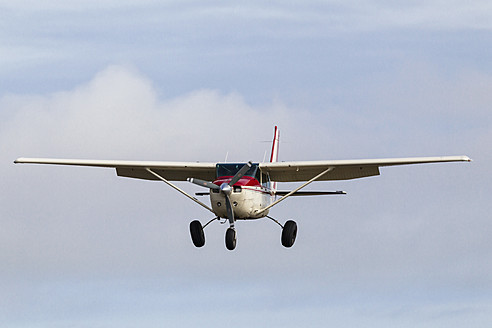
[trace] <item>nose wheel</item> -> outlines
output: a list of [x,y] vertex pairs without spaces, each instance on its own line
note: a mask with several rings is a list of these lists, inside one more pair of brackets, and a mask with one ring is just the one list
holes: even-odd
[[236,232],[234,228],[228,228],[226,232],[225,239],[226,248],[229,250],[234,250],[236,246]]

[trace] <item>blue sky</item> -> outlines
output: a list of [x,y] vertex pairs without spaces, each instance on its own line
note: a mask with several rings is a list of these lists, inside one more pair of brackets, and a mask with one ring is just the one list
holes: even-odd
[[[409,2],[363,1],[237,2],[233,4],[217,1],[97,1],[0,1],[0,164],[2,168],[0,206],[0,323],[6,327],[116,327],[207,326],[324,327],[328,325],[376,327],[489,327],[492,317],[491,215],[489,166],[492,137],[490,106],[492,102],[492,5],[485,1],[415,1]],[[285,250],[280,244],[280,229],[270,221],[238,222],[238,249],[229,253],[224,246],[225,225],[213,224],[206,228],[207,245],[202,249],[193,248],[187,228],[192,219],[209,220],[208,213],[163,184],[118,178],[112,170],[65,167],[15,166],[12,161],[19,156],[187,161],[232,161],[263,160],[276,124],[281,130],[280,160],[308,160],[448,155],[470,155],[472,163],[385,168],[377,178],[317,184],[312,188],[348,191],[344,197],[288,199],[270,212],[281,221],[296,219],[300,231],[294,248]],[[196,188],[183,182],[179,186],[192,193]]]

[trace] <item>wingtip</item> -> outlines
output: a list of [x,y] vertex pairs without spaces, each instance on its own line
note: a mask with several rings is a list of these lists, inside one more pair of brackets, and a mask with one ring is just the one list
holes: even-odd
[[20,158],[15,159],[13,163],[16,164],[21,164],[32,163],[34,159],[32,158],[18,157]]

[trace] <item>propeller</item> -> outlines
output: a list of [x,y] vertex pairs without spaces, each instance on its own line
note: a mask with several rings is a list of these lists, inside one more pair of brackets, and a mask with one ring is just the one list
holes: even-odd
[[193,178],[187,178],[188,181],[197,185],[208,188],[212,190],[218,190],[225,196],[226,204],[227,216],[231,227],[234,228],[234,213],[232,205],[231,206],[230,196],[232,193],[232,186],[240,180],[252,166],[252,162],[250,161],[244,165],[232,178],[228,183],[223,183],[219,186],[211,182],[199,179]]
[[210,189],[219,190],[220,188],[219,186],[211,182],[195,178],[188,178],[187,180],[190,182],[200,186],[202,186]]

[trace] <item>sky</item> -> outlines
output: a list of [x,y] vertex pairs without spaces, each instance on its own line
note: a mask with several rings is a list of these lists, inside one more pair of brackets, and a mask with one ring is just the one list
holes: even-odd
[[[0,323],[2,327],[160,327],[164,326],[245,327],[343,326],[348,327],[489,327],[492,320],[492,219],[490,162],[492,138],[492,4],[488,1],[273,1],[112,1],[24,1],[0,1],[0,295]],[[314,183],[311,190],[347,190],[347,196],[288,198],[269,212],[279,221],[296,220],[300,232],[292,249],[281,247],[279,227],[268,219],[237,223],[238,248],[230,253],[224,246],[225,225],[214,222],[205,229],[206,246],[197,250],[189,237],[189,221],[211,219],[209,213],[162,183],[120,178],[110,169],[12,164],[17,157],[186,161],[261,161],[268,156],[275,124],[280,128],[280,161],[455,155],[469,155],[474,162],[381,168],[381,176],[357,180]],[[177,184],[191,194],[201,189],[184,181]],[[298,184],[279,184],[284,191]]]

